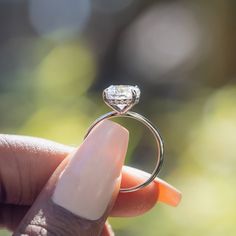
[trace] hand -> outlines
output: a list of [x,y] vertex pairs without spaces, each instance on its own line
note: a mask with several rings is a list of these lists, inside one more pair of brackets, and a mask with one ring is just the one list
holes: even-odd
[[[147,173],[128,167],[122,168],[128,143],[128,132],[122,127],[110,121],[105,121],[95,128],[92,132],[78,149],[71,148],[63,145],[42,139],[18,136],[0,135],[0,226],[5,227],[15,232],[13,235],[48,235],[72,236],[81,235],[85,236],[92,235],[114,235],[106,222],[108,215],[121,217],[141,215],[153,207],[158,200],[174,206],[178,204],[181,198],[180,192],[159,178],[143,189],[132,193],[119,193],[119,186],[126,187],[137,185],[146,179]],[[120,177],[122,171],[122,182]]]

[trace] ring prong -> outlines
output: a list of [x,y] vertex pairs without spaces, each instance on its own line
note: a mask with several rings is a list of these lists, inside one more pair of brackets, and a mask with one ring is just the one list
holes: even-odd
[[123,114],[129,111],[134,105],[138,103],[140,95],[140,91],[138,87],[139,86],[121,85],[111,85],[103,91],[103,99],[106,104],[118,113]]

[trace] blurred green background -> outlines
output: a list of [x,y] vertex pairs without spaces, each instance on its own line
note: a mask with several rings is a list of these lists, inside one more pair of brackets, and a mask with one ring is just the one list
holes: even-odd
[[[102,102],[101,91],[110,84],[137,84],[142,92],[140,104],[133,109],[148,117],[157,125],[164,139],[165,145],[165,163],[160,177],[182,190],[183,198],[179,207],[175,208],[160,204],[143,216],[124,219],[114,218],[110,220],[117,235],[124,236],[163,236],[190,236],[205,235],[209,236],[236,235],[236,107],[236,86],[235,82],[236,68],[236,2],[231,0],[200,1],[192,0],[186,1],[118,0],[0,0],[0,132],[41,137],[72,145],[79,145],[91,122],[100,115],[109,110]],[[130,129],[131,135],[127,164],[151,171],[154,151],[154,144],[148,132],[136,123],[122,120],[122,123]],[[5,231],[0,231],[0,235],[10,235]]]

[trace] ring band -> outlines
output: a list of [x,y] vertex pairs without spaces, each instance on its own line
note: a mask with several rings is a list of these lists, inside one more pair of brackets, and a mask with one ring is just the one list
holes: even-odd
[[106,104],[110,106],[114,111],[107,113],[103,115],[93,122],[86,133],[85,138],[88,136],[92,129],[102,121],[108,119],[116,117],[125,117],[134,119],[142,123],[150,130],[154,137],[157,145],[157,162],[154,170],[148,179],[143,183],[139,185],[127,188],[121,188],[119,192],[133,192],[145,187],[153,181],[156,177],[160,171],[163,163],[164,152],[163,143],[160,135],[155,127],[148,119],[141,115],[137,113],[129,111],[131,107],[138,103],[140,95],[140,91],[137,86],[119,85],[115,86],[113,85],[104,90],[103,94],[103,98]]

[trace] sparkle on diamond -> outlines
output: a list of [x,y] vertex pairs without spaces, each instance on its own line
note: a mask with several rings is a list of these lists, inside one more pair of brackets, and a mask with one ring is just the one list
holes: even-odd
[[[111,85],[111,86],[104,90],[104,92],[105,98],[107,103],[112,106],[115,110],[119,110],[120,111],[124,110],[128,107],[130,107],[137,103],[138,103],[140,96],[140,90],[137,86],[123,85]],[[133,96],[134,96],[135,100],[133,103]],[[135,92],[134,94],[132,93]]]

